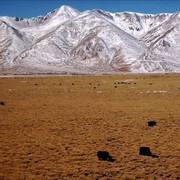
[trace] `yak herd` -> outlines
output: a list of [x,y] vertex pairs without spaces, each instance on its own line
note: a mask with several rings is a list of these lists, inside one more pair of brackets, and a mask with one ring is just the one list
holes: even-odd
[[[110,152],[104,151],[98,151],[97,154],[97,156],[99,160],[103,160],[111,162],[115,161],[109,153]],[[154,158],[156,158],[160,157],[152,153],[149,147],[145,147],[143,146],[139,148],[139,155],[148,156],[150,156]],[[147,125],[150,127],[156,126],[158,124],[154,121],[148,121]],[[114,88],[117,88],[117,84],[129,84],[129,82],[117,82],[119,83],[114,83],[115,87],[114,85]],[[0,102],[0,106],[5,106],[5,102]],[[71,85],[75,85],[73,82]],[[36,86],[39,84],[35,84]],[[62,83],[59,84],[62,85]],[[92,83],[89,84],[92,85]],[[100,86],[100,84],[97,85]],[[93,88],[96,89],[96,87]],[[135,82],[134,84],[136,84]]]
[[[158,158],[159,156],[152,153],[149,147],[148,147],[143,146],[139,148],[139,155],[148,156],[155,158]],[[98,159],[101,160],[105,160],[111,162],[115,161],[115,159],[113,159],[109,153],[110,152],[104,151],[98,151],[97,154]],[[148,121],[148,126],[153,127],[151,126],[156,126],[157,123],[154,121]]]

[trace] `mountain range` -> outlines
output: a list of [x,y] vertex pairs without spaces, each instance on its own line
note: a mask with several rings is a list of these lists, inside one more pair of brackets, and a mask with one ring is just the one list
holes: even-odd
[[80,12],[68,6],[61,6],[61,7],[45,15],[28,19],[24,18],[1,16],[0,21],[0,74],[38,74],[36,73],[80,74],[111,73],[151,73],[180,72],[180,12],[172,14],[168,13],[156,14],[146,14],[131,12],[120,12],[114,13],[101,10],[89,10]]

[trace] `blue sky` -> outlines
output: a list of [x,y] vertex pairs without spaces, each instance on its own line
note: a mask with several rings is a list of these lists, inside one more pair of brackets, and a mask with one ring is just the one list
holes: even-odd
[[167,12],[171,13],[180,11],[180,0],[0,0],[0,16],[8,16],[25,17],[29,18],[30,17],[34,17],[39,15],[43,15],[57,8],[58,8],[62,5],[67,5],[72,7],[80,11],[83,11],[89,9],[101,9],[113,12],[118,12],[129,11],[145,13],[153,13],[151,14]]

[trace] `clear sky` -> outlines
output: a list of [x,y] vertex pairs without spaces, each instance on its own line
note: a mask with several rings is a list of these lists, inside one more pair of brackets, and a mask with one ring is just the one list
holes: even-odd
[[82,11],[90,9],[101,9],[113,12],[118,12],[129,11],[145,13],[152,13],[150,14],[161,13],[166,12],[171,13],[180,11],[180,0],[0,0],[0,16],[8,16],[25,17],[29,18],[30,17],[34,17],[39,15],[43,15],[53,10],[58,8],[62,5],[67,5],[72,7],[80,11]]

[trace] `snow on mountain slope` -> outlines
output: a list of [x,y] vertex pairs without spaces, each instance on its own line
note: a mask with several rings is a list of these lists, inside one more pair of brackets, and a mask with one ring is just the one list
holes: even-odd
[[[34,38],[45,35],[47,33],[61,24],[70,19],[77,16],[79,13],[78,11],[71,8],[67,6],[62,6],[61,8],[57,9],[51,13],[48,13],[46,16],[42,16],[38,17],[38,19],[41,19],[41,23],[39,25],[31,27],[32,28],[26,27],[20,30],[22,30],[22,31],[29,35],[32,35]],[[37,18],[32,18],[34,19],[33,20],[37,21]]]
[[180,41],[180,13],[176,13],[171,16],[164,22],[162,24],[147,32],[147,34],[141,38],[142,41],[146,43],[149,48],[158,50],[157,47],[160,46],[162,47],[160,48],[165,48],[165,49],[167,53],[168,48],[169,48],[174,45],[179,48],[180,46],[179,39]]
[[[168,71],[174,71],[172,70],[179,72],[180,66],[180,42],[179,44],[180,38],[180,13],[176,13],[176,14],[171,15],[167,20],[160,25],[149,31],[141,40],[146,43],[146,44],[150,53],[155,55],[154,56],[154,62],[158,61],[161,65],[161,69]],[[143,59],[147,60],[150,58],[146,55]]]
[[13,66],[13,62],[12,61],[15,56],[18,52],[23,50],[26,49],[31,42],[31,39],[27,37],[23,34],[21,33],[16,29],[12,27],[5,22],[1,20],[0,21],[0,31],[1,29],[0,38],[0,65],[1,63],[0,70],[2,67],[2,69],[7,66]]
[[95,10],[80,12],[68,6],[63,6],[49,13],[44,16],[40,16],[36,18],[27,19],[8,17],[0,17],[0,29],[2,33],[0,35],[0,73],[14,73],[18,74],[31,73],[94,73],[98,72],[102,73],[127,72],[180,72],[180,45],[178,40],[180,39],[180,17],[179,13],[173,14],[161,14],[153,15],[128,12],[120,13],[112,13],[100,10]]
[[126,32],[139,39],[139,38],[145,34],[150,30],[159,25],[168,19],[172,14],[165,13],[163,14],[144,14],[132,12],[112,13],[106,11],[98,10],[93,10],[107,20],[114,24]]
[[[29,66],[33,65],[38,64],[42,66],[51,66],[56,65],[57,69],[61,68],[65,69],[73,67],[77,71],[97,72],[118,71],[119,69],[123,69],[121,65],[128,67],[130,72],[131,64],[139,64],[134,57],[138,57],[144,53],[146,49],[146,47],[143,43],[138,41],[132,36],[128,34],[114,25],[100,18],[95,12],[86,12],[79,16],[74,18],[73,21],[68,21],[62,24],[54,31],[48,34],[38,41],[25,51],[19,55],[14,59],[14,63],[20,65],[24,63]],[[118,63],[117,61],[118,54],[121,54],[121,58]],[[116,60],[113,59],[116,55]]]
[[58,26],[69,19],[74,17],[78,15],[79,13],[78,11],[70,7],[66,6],[62,6],[58,9],[54,10],[54,11],[49,13],[44,16],[40,16],[29,19],[20,18],[14,17],[0,17],[0,20],[2,20],[8,24],[9,25],[24,33],[29,36],[33,37],[33,38],[37,37],[42,36]]

